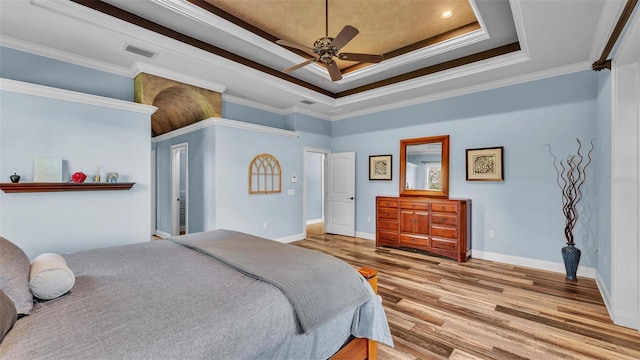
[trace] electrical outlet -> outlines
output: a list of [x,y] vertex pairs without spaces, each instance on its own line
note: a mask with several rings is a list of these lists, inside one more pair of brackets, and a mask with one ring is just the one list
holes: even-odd
[[265,223],[263,223],[263,230],[267,230],[268,229],[268,225],[265,221]]
[[495,237],[495,233],[494,230],[489,230],[488,234],[489,238],[493,238]]
[[371,221],[371,217],[367,217],[367,220],[370,224]]

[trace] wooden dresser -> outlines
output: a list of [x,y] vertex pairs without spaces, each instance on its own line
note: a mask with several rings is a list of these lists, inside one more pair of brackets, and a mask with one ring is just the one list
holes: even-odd
[[419,197],[376,197],[376,245],[409,248],[426,251],[454,259],[464,263],[471,254],[471,199],[438,199]]

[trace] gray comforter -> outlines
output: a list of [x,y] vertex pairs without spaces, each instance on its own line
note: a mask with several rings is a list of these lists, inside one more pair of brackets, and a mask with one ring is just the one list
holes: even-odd
[[363,304],[370,298],[365,279],[349,265],[334,257],[319,252],[268,240],[247,234],[228,230],[218,230],[168,238],[172,241],[209,255],[250,276],[273,285],[280,289],[292,304],[301,332],[308,332],[325,322],[350,309]]
[[369,299],[362,305],[349,308],[332,319],[316,325],[314,330],[299,334],[298,318],[291,302],[277,287],[244,274],[210,256],[165,240],[146,243],[93,250],[64,256],[76,276],[76,283],[71,292],[57,299],[37,304],[30,315],[19,319],[0,345],[0,359],[146,359],[327,359],[351,336],[365,336],[390,344],[391,338],[384,313],[374,294],[369,289]]

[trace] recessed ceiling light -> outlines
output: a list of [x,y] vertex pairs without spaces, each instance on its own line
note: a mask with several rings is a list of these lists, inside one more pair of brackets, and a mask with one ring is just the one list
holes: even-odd
[[446,10],[441,13],[440,17],[444,19],[449,18],[454,15],[454,11],[452,10]]

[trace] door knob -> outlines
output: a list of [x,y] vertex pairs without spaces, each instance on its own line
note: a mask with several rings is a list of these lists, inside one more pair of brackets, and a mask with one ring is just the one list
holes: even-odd
[[350,200],[354,200],[354,197],[350,197]]

